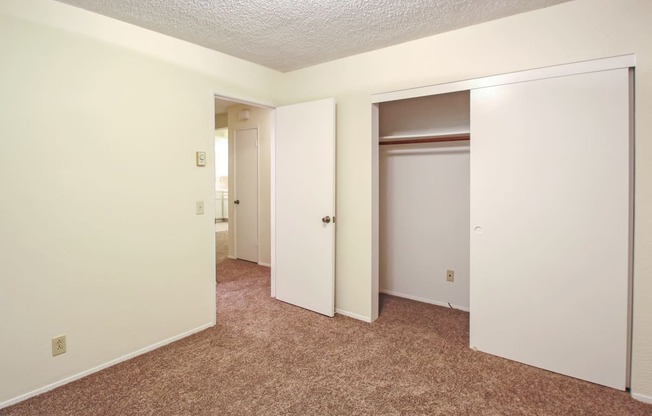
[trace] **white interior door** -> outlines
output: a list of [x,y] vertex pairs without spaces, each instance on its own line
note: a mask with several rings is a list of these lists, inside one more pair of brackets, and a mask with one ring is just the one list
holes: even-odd
[[274,247],[273,264],[276,298],[284,301],[329,316],[334,316],[335,196],[335,103],[332,98],[312,102],[280,107],[276,111],[276,132],[274,152],[275,180],[274,213]]
[[233,199],[235,210],[235,256],[240,259],[254,262],[258,262],[258,150],[257,146],[258,138],[258,128],[235,130],[235,195]]
[[482,351],[618,389],[626,388],[628,353],[628,318],[630,215],[630,193],[629,76],[626,68],[472,90],[471,101],[471,218],[470,346]]

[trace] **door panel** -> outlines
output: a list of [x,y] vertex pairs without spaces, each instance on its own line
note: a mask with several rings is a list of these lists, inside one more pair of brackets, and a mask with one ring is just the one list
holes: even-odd
[[627,361],[630,217],[630,167],[628,69],[618,69],[473,90],[471,97],[471,222],[470,346],[482,351],[618,389],[625,389]]
[[258,262],[258,152],[257,148],[258,128],[235,130],[235,195],[233,199],[235,210],[235,256],[240,259],[254,262]]
[[[332,98],[318,101],[281,107],[276,109],[275,168],[275,233],[274,267],[276,299],[284,301],[329,316],[334,316],[335,196],[335,103]],[[326,217],[331,217],[328,223],[321,221]]]

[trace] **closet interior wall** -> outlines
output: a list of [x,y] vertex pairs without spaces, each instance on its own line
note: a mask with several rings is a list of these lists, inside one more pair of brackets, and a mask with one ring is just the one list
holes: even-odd
[[[457,92],[381,103],[379,107],[380,140],[379,159],[379,209],[380,221],[379,238],[380,262],[379,266],[380,292],[424,302],[469,311],[469,302],[470,156],[469,152],[470,108],[468,91]],[[448,281],[449,270],[454,272],[453,281]]]

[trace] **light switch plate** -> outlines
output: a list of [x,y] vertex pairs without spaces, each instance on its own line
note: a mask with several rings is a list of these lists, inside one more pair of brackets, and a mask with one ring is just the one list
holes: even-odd
[[197,166],[202,167],[206,166],[206,152],[202,151],[197,151],[196,154],[196,164]]
[[196,201],[196,215],[203,215],[204,213],[204,201]]

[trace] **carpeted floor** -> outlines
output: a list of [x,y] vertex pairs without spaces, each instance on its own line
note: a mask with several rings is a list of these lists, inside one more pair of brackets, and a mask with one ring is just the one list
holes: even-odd
[[228,253],[228,230],[224,231],[220,231],[215,233],[216,245],[216,263],[219,264],[227,259]]
[[635,401],[628,394],[473,351],[468,348],[468,313],[388,296],[381,297],[382,313],[377,322],[370,324],[340,316],[329,318],[270,299],[269,268],[226,258],[218,265],[217,326],[1,411],[2,415],[427,415],[652,415],[652,406]]

